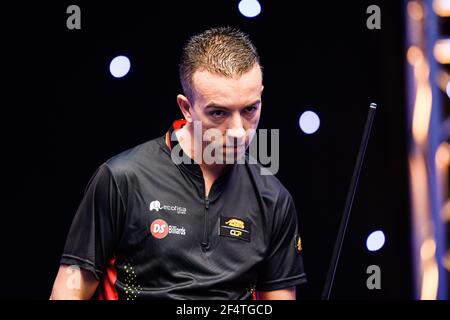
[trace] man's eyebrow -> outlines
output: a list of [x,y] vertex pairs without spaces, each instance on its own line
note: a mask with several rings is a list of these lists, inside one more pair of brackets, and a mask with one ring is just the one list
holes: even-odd
[[220,105],[212,102],[212,103],[207,104],[205,107],[205,109],[215,108],[218,109],[228,109],[227,107],[223,106]]
[[246,107],[250,107],[255,106],[261,103],[261,100],[259,99],[254,102],[246,106]]
[[[204,109],[209,109],[213,108],[218,109],[228,110],[230,108],[214,103],[215,102],[210,102],[212,103],[207,104]],[[251,107],[256,105],[260,103],[262,101],[259,99],[254,102],[244,107],[244,108],[249,107]]]

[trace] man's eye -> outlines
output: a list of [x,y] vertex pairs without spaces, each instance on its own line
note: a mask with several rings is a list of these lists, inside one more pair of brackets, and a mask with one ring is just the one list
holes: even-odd
[[244,109],[244,113],[249,114],[250,114],[256,111],[257,107],[255,106],[249,106],[251,107],[247,107]]
[[209,115],[215,118],[219,118],[224,116],[225,114],[225,112],[221,110],[215,110],[213,111],[212,111],[208,114],[211,114]]

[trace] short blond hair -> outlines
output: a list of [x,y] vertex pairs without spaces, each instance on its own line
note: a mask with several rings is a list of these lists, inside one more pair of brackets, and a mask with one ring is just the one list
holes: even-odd
[[200,70],[204,70],[227,77],[239,76],[253,68],[255,64],[259,65],[261,69],[259,56],[255,47],[250,40],[248,35],[237,29],[229,27],[218,27],[209,29],[197,35],[191,37],[183,48],[179,70],[180,79],[184,94],[193,101],[194,96],[192,78],[195,71]]

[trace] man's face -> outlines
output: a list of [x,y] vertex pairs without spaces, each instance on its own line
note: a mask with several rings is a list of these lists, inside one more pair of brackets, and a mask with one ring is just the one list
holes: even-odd
[[[238,77],[230,78],[214,74],[203,70],[194,72],[192,80],[193,82],[194,99],[193,106],[191,100],[191,115],[193,121],[201,121],[203,133],[209,129],[216,129],[221,132],[222,141],[214,141],[214,144],[221,144],[224,148],[224,154],[234,154],[243,152],[248,146],[253,136],[251,129],[256,130],[259,121],[261,109],[261,96],[263,88],[262,83],[262,74],[259,65],[255,65],[251,70]],[[231,144],[237,147],[226,147]],[[211,142],[203,142],[204,146]]]

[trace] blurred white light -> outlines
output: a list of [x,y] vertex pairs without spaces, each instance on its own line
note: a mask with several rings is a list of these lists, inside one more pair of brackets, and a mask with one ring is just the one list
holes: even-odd
[[446,89],[447,96],[450,98],[450,80],[447,84]]
[[372,232],[368,237],[366,243],[367,249],[370,251],[376,251],[382,248],[385,242],[385,237],[384,233],[380,230],[379,230]]
[[437,15],[443,17],[450,17],[450,0],[434,0],[432,4],[432,6]]
[[299,121],[299,125],[302,131],[306,133],[307,134],[311,134],[315,132],[319,129],[320,124],[320,120],[318,116],[315,112],[311,111],[305,111],[300,117]]
[[438,39],[435,43],[433,50],[433,53],[436,60],[441,64],[450,64],[450,38],[444,38],[442,39]]
[[109,68],[112,75],[117,78],[120,78],[124,76],[129,72],[130,68],[130,60],[125,56],[117,56],[111,61],[110,66]]
[[261,6],[259,2],[256,0],[241,0],[238,6],[240,13],[246,17],[251,18],[255,17],[260,14],[261,10]]

